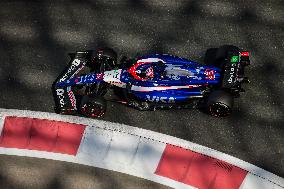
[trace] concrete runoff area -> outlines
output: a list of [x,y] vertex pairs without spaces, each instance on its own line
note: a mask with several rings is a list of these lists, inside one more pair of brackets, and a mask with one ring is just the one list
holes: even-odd
[[[99,46],[111,46],[121,55],[135,56],[136,54],[157,53],[168,53],[202,62],[206,49],[220,46],[224,44],[233,44],[250,51],[252,64],[247,70],[247,75],[252,82],[245,86],[246,91],[235,103],[234,114],[228,118],[218,119],[207,115],[197,110],[173,110],[149,112],[142,112],[114,103],[108,103],[108,111],[103,120],[117,122],[167,134],[209,147],[246,161],[280,176],[284,177],[283,98],[283,34],[283,4],[281,0],[265,1],[247,1],[243,2],[231,1],[104,1],[28,1],[14,1],[2,0],[0,4],[0,19],[1,23],[0,32],[0,85],[2,89],[0,99],[0,107],[4,108],[25,109],[52,112],[54,104],[50,87],[52,83],[69,61],[68,53],[78,50],[93,49]],[[4,179],[2,171],[0,177]]]

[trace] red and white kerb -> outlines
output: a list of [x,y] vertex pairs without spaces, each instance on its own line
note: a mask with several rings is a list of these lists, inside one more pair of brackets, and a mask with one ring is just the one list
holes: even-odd
[[[169,136],[154,132],[113,123],[68,116],[63,117],[53,114],[35,112],[25,113],[21,112],[17,114],[22,116],[17,116],[10,112],[5,117],[5,112],[0,112],[0,154],[15,155],[34,157],[58,160],[82,164],[125,173],[143,178],[175,188],[182,189],[218,189],[222,188],[227,189],[279,189],[284,188],[284,179],[264,170],[230,156],[202,146]],[[40,116],[49,118],[53,117],[57,120],[39,119]],[[60,121],[60,119],[65,120],[70,119],[73,123]],[[24,117],[23,114],[29,114],[30,117]],[[176,146],[177,142],[182,146]],[[38,118],[31,118],[36,115]],[[187,147],[180,147],[186,145]]]

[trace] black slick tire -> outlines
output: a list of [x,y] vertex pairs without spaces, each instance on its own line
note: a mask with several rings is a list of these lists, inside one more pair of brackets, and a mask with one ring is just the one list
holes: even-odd
[[106,100],[101,96],[83,96],[81,100],[80,108],[80,112],[83,116],[92,118],[96,118],[101,117],[105,114],[107,106]]
[[207,103],[208,113],[213,116],[218,117],[225,117],[231,114],[233,106],[234,100],[233,96],[229,93],[223,90],[218,90],[214,91],[209,95]]

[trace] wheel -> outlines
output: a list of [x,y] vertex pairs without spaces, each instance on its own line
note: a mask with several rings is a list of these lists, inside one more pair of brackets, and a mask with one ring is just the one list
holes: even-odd
[[232,111],[233,105],[234,99],[233,101],[233,96],[229,93],[223,90],[216,90],[211,93],[208,98],[207,105],[208,110],[209,114],[210,114],[217,117],[224,117],[230,115]]
[[83,96],[81,102],[80,109],[80,113],[85,116],[88,117],[95,118],[103,116],[105,114],[107,106],[106,100],[103,97],[99,96]]

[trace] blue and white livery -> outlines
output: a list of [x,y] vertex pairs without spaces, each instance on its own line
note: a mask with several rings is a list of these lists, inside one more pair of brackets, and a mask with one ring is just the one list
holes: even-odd
[[[96,56],[90,60],[86,58],[88,53],[80,52],[81,54],[74,58],[73,62],[70,68],[59,80],[55,82],[55,89],[61,91],[60,101],[62,106],[70,102],[61,100],[64,98],[63,91],[67,88],[84,88],[86,92],[82,95],[102,96],[106,93],[101,91],[107,86],[112,86],[115,90],[118,89],[122,90],[124,94],[122,98],[124,103],[142,110],[147,110],[166,107],[187,107],[207,103],[212,101],[213,105],[210,110],[217,116],[221,116],[219,113],[225,111],[227,115],[231,110],[232,102],[232,97],[237,97],[242,90],[241,85],[243,82],[248,81],[244,74],[244,67],[250,64],[248,52],[244,51],[240,51],[237,47],[229,46],[231,48],[225,48],[228,46],[218,48],[219,58],[215,60],[214,64],[203,65],[193,61],[183,58],[166,54],[156,54],[139,57],[122,61],[121,64],[116,64],[116,53],[104,53],[103,49],[98,51]],[[84,66],[90,67],[91,71],[86,74],[79,74]],[[74,109],[81,109],[74,105],[75,100],[73,96],[72,104]],[[75,96],[82,96],[74,90]],[[76,64],[77,68],[73,68],[77,62],[83,63],[79,65]],[[220,58],[220,54],[224,55]]]

